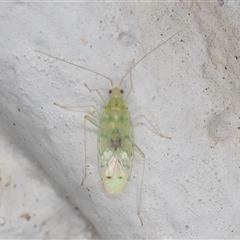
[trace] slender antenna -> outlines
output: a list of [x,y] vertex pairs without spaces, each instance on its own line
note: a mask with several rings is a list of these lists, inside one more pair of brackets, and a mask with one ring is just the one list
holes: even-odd
[[58,58],[44,52],[37,50],[35,50],[35,51],[50,57],[56,59],[56,60],[64,62],[72,65],[83,69],[96,74],[105,78],[109,80],[111,85],[111,88],[113,88],[113,83],[112,79],[102,74],[87,68],[76,64],[71,62],[69,62],[63,59]]
[[149,52],[146,54],[135,63],[135,65],[128,70],[121,79],[119,83],[119,89],[121,85],[123,80],[130,71],[134,69],[132,68],[135,68],[138,64],[140,62],[146,57],[154,51],[164,44],[179,33],[180,32],[182,31],[182,29],[180,30],[176,33],[160,44],[154,48]]

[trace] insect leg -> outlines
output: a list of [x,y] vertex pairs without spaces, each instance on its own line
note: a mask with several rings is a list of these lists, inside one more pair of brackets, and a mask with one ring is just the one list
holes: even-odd
[[141,114],[142,115],[137,116],[131,120],[134,121],[141,118],[144,118],[154,130],[157,134],[158,135],[161,137],[169,139],[170,139],[172,138],[164,135],[156,129],[150,121],[145,115]]
[[142,226],[143,224],[143,223],[140,213],[141,200],[142,194],[143,180],[144,180],[145,166],[146,160],[144,157],[143,169],[142,173],[142,177],[140,189],[139,200],[138,204],[138,208],[137,212],[139,219],[141,223]]
[[[143,156],[144,160],[143,166],[142,177],[140,191],[138,206],[138,211],[137,211],[139,219],[142,225],[143,225],[143,223],[140,213],[141,213],[140,210],[141,204],[142,190],[144,177],[145,169],[145,165],[146,161],[145,156],[144,154],[138,146],[134,143],[134,146],[137,152],[142,156]],[[157,134],[158,135],[161,137],[169,139],[172,139],[170,138],[171,137],[165,136],[156,129],[150,121],[145,115],[141,114],[141,115],[137,116],[131,120],[134,121],[138,119],[143,118],[147,121]]]
[[142,150],[138,147],[136,143],[133,143],[134,145],[135,150],[144,158],[145,158],[145,155]]
[[106,106],[106,102],[103,96],[99,90],[97,89],[90,89],[85,82],[84,84],[90,92],[94,91],[97,92],[97,93],[104,103]]
[[76,106],[66,106],[55,103],[53,104],[61,108],[66,109],[70,109],[85,108],[92,108],[98,113],[101,115],[101,113],[97,107],[93,105],[86,105],[78,106],[80,105]]
[[141,223],[142,226],[143,224],[143,223],[142,219],[140,215],[140,207],[141,201],[142,189],[144,176],[145,168],[145,161],[146,163],[145,155],[141,149],[139,148],[137,144],[131,141],[133,144],[135,149],[144,159],[143,171],[142,172],[142,177],[140,189],[139,200],[138,205],[137,214]]
[[145,160],[145,155],[142,150],[138,147],[136,143],[133,142],[135,150],[144,158],[144,162],[143,166],[142,177],[140,189],[139,200],[138,205],[137,214],[141,223],[142,226],[143,224],[143,223],[142,219],[140,215],[140,207],[141,201],[142,189],[144,176],[145,168],[146,158]]
[[135,144],[137,143],[134,143],[135,150],[144,158],[143,168],[142,173],[142,177],[140,189],[139,200],[138,205],[137,214],[141,223],[142,226],[143,224],[143,223],[140,213],[141,198],[142,194],[143,180],[144,180],[145,166],[146,160],[145,155],[141,149]]
[[87,155],[86,140],[86,120],[87,120],[97,127],[99,128],[99,124],[98,120],[95,119],[87,115],[85,115],[84,118],[84,145],[85,159],[85,163],[84,174],[83,179],[81,183],[82,186],[84,182],[87,175]]
[[124,101],[126,100],[132,91],[133,89],[132,73],[133,64],[134,62],[134,58],[131,64],[130,71],[130,82],[131,84],[129,92],[127,93],[125,98]]
[[[86,136],[86,120],[87,120],[97,127],[99,128],[99,124],[98,120],[95,119],[87,115],[85,115],[84,118],[84,145],[85,161],[84,174],[83,179],[81,183],[82,186],[87,175],[87,159]],[[79,106],[65,106],[55,103],[53,104],[64,109],[70,109],[79,108],[90,107],[94,109],[94,110],[100,114],[100,112],[97,108],[97,107],[93,105]]]

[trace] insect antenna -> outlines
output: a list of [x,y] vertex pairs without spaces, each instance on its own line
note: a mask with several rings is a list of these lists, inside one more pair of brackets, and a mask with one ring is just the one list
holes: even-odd
[[[138,64],[139,63],[145,58],[153,52],[164,44],[172,38],[182,31],[182,29],[180,30],[176,33],[160,44],[154,48],[149,52],[146,54],[141,58],[132,66],[130,68],[124,75],[120,80],[119,84],[119,88],[120,88],[124,78],[135,68]],[[132,89],[132,82],[131,85],[131,89],[129,93],[127,94],[129,95]]]
[[81,68],[85,70],[96,74],[105,78],[109,80],[111,85],[111,88],[113,88],[113,83],[112,79],[100,73],[85,67],[79,65],[72,62],[67,61],[63,59],[58,58],[44,52],[37,50],[35,50],[35,51],[50,57],[56,59],[56,60],[64,62],[77,67]]

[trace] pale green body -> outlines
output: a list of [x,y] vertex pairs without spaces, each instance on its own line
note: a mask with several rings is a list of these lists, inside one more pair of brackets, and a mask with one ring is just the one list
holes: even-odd
[[[108,77],[102,74],[82,66],[63,60],[40,51],[39,52],[63,62],[65,62],[101,76],[109,80],[112,87],[110,100],[106,105],[102,114],[100,124],[95,119],[90,116],[86,115],[84,123],[85,153],[85,170],[83,179],[81,184],[82,186],[87,175],[86,139],[86,119],[99,128],[98,141],[98,149],[99,171],[106,193],[110,196],[116,197],[120,195],[125,188],[130,177],[133,163],[133,156],[134,148],[144,158],[146,157],[139,147],[134,143],[132,123],[130,117],[129,112],[122,98],[123,91],[120,88],[123,80],[130,72],[131,87],[125,98],[126,100],[133,88],[132,79],[132,75],[131,73],[133,68],[146,57],[180,32],[181,30],[154,48],[135,63],[130,69],[121,79],[119,83],[119,87],[113,87],[113,81]],[[172,138],[163,135],[152,125],[145,115],[141,114],[134,119],[144,118],[156,132],[158,136],[170,139]],[[143,226],[143,223],[140,214],[140,205],[143,181],[145,165],[145,160],[144,163],[138,208],[138,216]],[[56,105],[63,108],[71,108],[88,107],[86,106],[64,106],[54,103]],[[98,89],[91,89],[85,84],[89,91],[94,91],[104,100]]]
[[130,177],[133,161],[134,144],[133,135],[133,130],[129,112],[120,94],[120,89],[116,87],[112,89],[112,95],[109,101],[105,107],[102,115],[99,127],[98,140],[98,150],[99,172],[105,189],[107,193],[112,196],[117,196],[122,193]]

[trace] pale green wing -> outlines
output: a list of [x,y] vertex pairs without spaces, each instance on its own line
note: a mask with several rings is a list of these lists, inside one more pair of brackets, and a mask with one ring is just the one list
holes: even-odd
[[[107,109],[104,110],[99,128],[98,148],[99,170],[100,175],[106,190],[111,187],[119,185],[118,191],[125,186],[130,177],[133,161],[133,153],[134,149],[133,138],[133,131],[129,113],[125,106],[121,106],[122,108],[121,114],[114,115],[114,112]],[[116,150],[112,145],[112,138],[115,136],[119,136],[120,140],[119,146]],[[114,192],[113,190],[110,191]]]
[[113,197],[116,197],[120,195],[127,185],[128,179],[126,175],[126,171],[124,171],[124,169],[121,163],[118,159],[113,156],[112,157],[110,161],[109,160],[108,166],[102,179],[103,185],[105,189],[107,194]]

